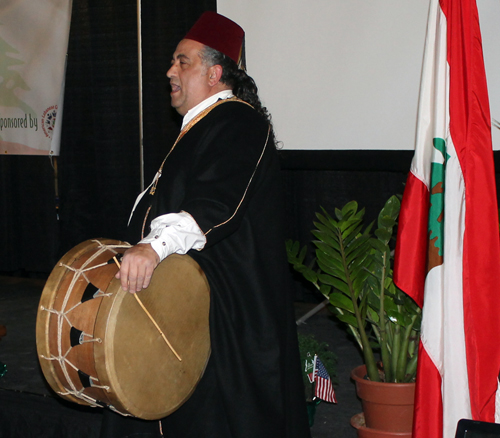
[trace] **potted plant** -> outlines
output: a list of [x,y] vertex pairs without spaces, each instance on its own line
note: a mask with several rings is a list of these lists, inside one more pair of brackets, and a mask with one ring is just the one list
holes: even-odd
[[[324,210],[316,215],[313,243],[316,248],[313,260],[306,265],[307,246],[301,248],[298,242],[287,241],[288,261],[330,301],[330,307],[339,320],[343,322],[361,349],[364,357],[364,366],[356,368],[351,375],[355,379],[360,398],[360,386],[364,381],[370,384],[388,383],[408,386],[414,390],[412,384],[407,385],[415,379],[421,315],[421,311],[414,301],[395,286],[392,279],[392,269],[393,255],[391,246],[400,206],[399,197],[392,196],[381,210],[373,233],[373,224],[364,226],[364,209],[358,210],[357,202],[351,201],[340,210],[335,209],[335,219]],[[366,408],[372,405],[372,401],[363,401],[363,408],[367,427],[379,429],[382,414],[369,414]],[[411,426],[400,426],[395,424],[394,414],[387,414],[392,417],[388,428],[411,432]],[[409,406],[407,415],[411,419],[413,408]],[[379,360],[374,356],[379,353]]]

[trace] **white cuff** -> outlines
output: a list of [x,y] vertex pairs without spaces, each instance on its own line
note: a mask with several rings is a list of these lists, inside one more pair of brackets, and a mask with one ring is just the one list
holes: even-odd
[[192,216],[186,212],[173,213],[160,216],[154,219],[151,224],[151,232],[143,239],[138,243],[149,243],[158,255],[162,261],[169,255],[174,253],[181,254],[185,254],[191,249],[202,250],[206,243],[206,237]]

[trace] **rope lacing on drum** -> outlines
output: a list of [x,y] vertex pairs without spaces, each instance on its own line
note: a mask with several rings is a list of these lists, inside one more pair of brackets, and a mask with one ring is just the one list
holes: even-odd
[[[82,388],[81,390],[76,391],[72,391],[68,390],[67,392],[58,391],[58,394],[62,396],[66,396],[71,395],[75,397],[79,398],[85,401],[90,405],[93,407],[102,407],[102,403],[100,403],[94,398],[89,396],[83,392],[86,388]],[[107,391],[109,391],[109,386],[101,386],[92,384],[91,386],[97,388],[103,389]],[[92,379],[90,383],[93,383]],[[90,378],[93,379],[95,378]]]
[[[46,357],[42,355],[41,357],[47,360],[51,360],[58,361],[62,371],[67,381],[71,384],[72,388],[70,389],[66,388],[67,392],[60,391],[56,391],[62,396],[71,395],[81,399],[92,405],[94,407],[98,407],[101,405],[97,403],[97,400],[87,395],[82,392],[87,388],[83,387],[81,390],[77,390],[70,378],[69,374],[67,370],[66,365],[68,365],[78,372],[78,368],[73,365],[66,357],[69,352],[72,349],[70,348],[65,356],[57,356],[51,355],[51,357]],[[110,386],[101,386],[94,383],[99,381],[96,377],[89,376],[91,387],[102,389],[109,392]]]
[[128,416],[132,416],[130,414],[122,412],[117,409],[112,405],[107,405],[108,408],[114,412],[126,417]]
[[[93,335],[82,332],[80,335],[79,340],[79,344],[90,343],[95,342],[102,343],[102,339],[98,338],[94,338]],[[85,338],[87,337],[88,339]]]
[[[81,399],[95,407],[102,406],[95,398],[89,396],[83,392],[86,388],[78,390],[68,374],[68,365],[76,371],[81,371],[72,363],[66,358],[73,347],[71,346],[63,355],[62,348],[62,332],[63,322],[66,321],[70,327],[74,327],[67,315],[70,312],[82,303],[78,303],[70,309],[66,309],[67,305],[75,284],[82,275],[89,284],[90,282],[84,273],[107,265],[107,263],[103,263],[95,265],[90,265],[94,260],[108,250],[117,255],[116,249],[121,249],[128,248],[132,245],[107,245],[97,240],[91,240],[99,245],[99,249],[87,260],[83,264],[80,268],[75,268],[61,263],[60,265],[73,272],[74,274],[63,300],[61,310],[51,309],[41,307],[41,309],[57,315],[57,355],[52,354],[48,357],[41,355],[44,359],[58,362],[65,377],[71,388],[65,388],[67,392],[58,392],[62,395],[71,395]],[[92,376],[88,376],[91,387],[99,388],[109,392],[109,386],[101,386],[97,384],[98,378]],[[98,338],[93,338],[92,335],[82,332],[81,339],[83,335],[83,343],[96,342],[103,342]],[[108,296],[113,295],[105,293],[99,289],[94,295],[95,298],[103,296]],[[85,336],[89,338],[85,340]]]

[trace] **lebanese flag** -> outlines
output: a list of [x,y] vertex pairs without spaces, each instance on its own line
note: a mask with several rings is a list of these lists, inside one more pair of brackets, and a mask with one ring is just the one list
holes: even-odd
[[431,0],[429,14],[418,114],[415,152],[405,190],[400,215],[395,260],[394,281],[423,308],[422,327],[417,376],[413,438],[454,438],[458,420],[464,418],[492,422],[500,420],[500,403],[496,403],[500,365],[500,250],[499,225],[491,137],[490,115],[477,8],[474,0]]

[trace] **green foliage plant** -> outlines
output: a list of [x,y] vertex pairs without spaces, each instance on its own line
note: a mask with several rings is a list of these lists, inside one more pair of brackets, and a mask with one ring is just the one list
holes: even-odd
[[[358,210],[358,205],[354,200],[348,203],[340,210],[335,208],[335,219],[322,208],[322,213],[316,213],[315,229],[311,232],[314,236],[315,256],[311,263],[305,264],[307,247],[291,240],[287,241],[288,260],[299,273],[316,287],[329,301],[331,309],[338,319],[344,323],[362,350],[368,377],[371,381],[402,382],[414,381],[416,371],[418,343],[420,333],[421,311],[414,301],[395,286],[392,277],[393,253],[390,246],[394,233],[400,208],[400,199],[393,195],[380,211],[375,229],[372,234],[373,223],[365,227],[364,220],[364,209]],[[379,353],[381,361],[376,361],[375,352]]]

